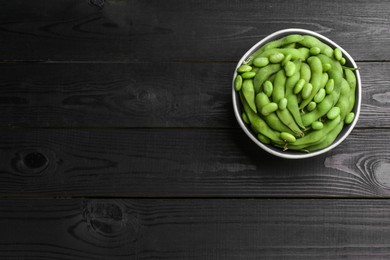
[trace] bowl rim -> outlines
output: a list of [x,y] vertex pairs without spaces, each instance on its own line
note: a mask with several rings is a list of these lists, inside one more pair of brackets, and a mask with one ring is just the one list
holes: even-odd
[[301,159],[313,157],[330,151],[344,141],[352,131],[356,125],[359,118],[361,106],[361,80],[359,70],[354,71],[357,83],[356,88],[356,92],[355,109],[356,107],[355,117],[352,123],[348,125],[347,131],[330,145],[317,151],[313,152],[298,154],[290,154],[284,151],[277,151],[275,146],[275,150],[260,142],[250,130],[246,126],[241,117],[238,107],[239,104],[238,99],[238,95],[234,88],[234,81],[237,74],[237,68],[255,51],[261,46],[279,35],[298,34],[305,34],[314,36],[335,48],[340,48],[347,61],[351,63],[354,68],[357,68],[357,64],[347,51],[346,51],[338,44],[326,37],[316,32],[310,30],[297,28],[288,28],[280,30],[274,32],[265,37],[250,48],[241,58],[236,65],[232,81],[232,93],[234,113],[237,120],[240,126],[249,138],[264,150],[271,154],[282,158],[291,159]]

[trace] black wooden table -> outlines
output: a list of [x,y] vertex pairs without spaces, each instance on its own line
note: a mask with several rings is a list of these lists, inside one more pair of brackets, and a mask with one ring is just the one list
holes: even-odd
[[[0,259],[390,259],[390,87],[390,3],[386,1],[308,1],[114,0],[14,0],[1,2],[0,13],[0,156]],[[233,115],[231,92],[231,79],[237,61],[251,46],[270,33],[283,28],[303,28],[318,32],[337,42],[353,56],[361,68],[363,90],[361,118],[352,134],[334,150],[318,157],[301,160],[286,160],[269,155],[254,145],[239,127]]]

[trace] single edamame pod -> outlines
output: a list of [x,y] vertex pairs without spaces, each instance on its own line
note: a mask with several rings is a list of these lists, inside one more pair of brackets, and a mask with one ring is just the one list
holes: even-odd
[[293,143],[296,142],[296,138],[292,135],[291,134],[286,132],[282,132],[280,135],[280,138],[289,143]]
[[282,110],[286,109],[287,105],[287,101],[288,102],[286,98],[282,98],[279,102],[278,108],[281,110]]
[[303,91],[302,94],[304,99],[301,103],[299,107],[302,109],[306,106],[312,101],[314,97],[321,87],[322,75],[323,77],[322,65],[321,61],[317,56],[313,56],[308,59],[308,61],[311,71],[311,77],[310,82],[312,86],[312,90],[311,90],[309,95],[305,97]]
[[246,64],[242,65],[237,69],[237,72],[241,73],[248,72],[252,70],[252,67],[248,65],[244,65]]
[[288,109],[283,109],[285,110],[277,110],[276,113],[280,120],[281,121],[289,128],[295,133],[299,135],[299,136],[303,136],[304,134],[295,121]]
[[349,106],[347,110],[348,112],[352,111],[353,108],[355,104],[355,99],[356,99],[355,95],[357,83],[356,77],[354,72],[350,70],[344,70],[345,76],[346,79],[350,87],[349,102]]
[[243,112],[242,115],[242,120],[245,122],[243,123],[249,124],[250,123],[248,118],[245,112]]
[[271,140],[267,137],[261,134],[258,134],[257,136],[259,141],[265,144],[270,144],[271,142]]
[[340,61],[341,57],[342,59],[342,54],[341,49],[337,48],[335,48],[334,51],[334,58],[338,61]]
[[273,49],[288,45],[289,44],[298,42],[304,39],[305,38],[301,35],[297,34],[292,34],[279,39],[269,42],[257,50],[251,55],[248,58],[245,62],[245,63],[250,65],[255,58],[266,51],[270,49]]
[[253,60],[253,65],[257,67],[263,67],[269,64],[269,59],[266,57],[260,57]]
[[353,121],[355,117],[355,114],[352,112],[350,112],[350,114],[349,112],[345,118],[345,124],[351,124]]
[[316,95],[314,97],[314,102],[319,103],[324,99],[326,94],[325,89],[320,89]]
[[335,106],[336,107],[332,107],[326,115],[328,119],[332,120],[336,118],[338,115],[339,117],[341,110],[340,112],[340,108]]
[[305,81],[302,77],[296,84],[294,88],[294,94],[297,94],[301,92],[306,82]]
[[242,81],[243,83],[242,77],[239,75],[237,75],[234,82],[234,87],[236,91],[240,91],[242,86]]
[[317,103],[312,101],[308,104],[307,109],[308,111],[312,111],[316,108],[317,104]]
[[241,75],[243,79],[249,79],[255,77],[256,73],[252,71],[248,71],[250,72],[245,72]]
[[300,44],[306,47],[310,48],[314,47],[318,47],[320,50],[320,52],[329,57],[332,57],[333,53],[333,49],[329,46],[313,36],[308,35],[304,35],[304,39],[298,42]]
[[310,66],[306,63],[302,63],[300,71],[301,78],[305,80],[305,82],[310,82],[311,76],[311,71]]
[[[310,83],[306,83],[303,88],[301,92],[302,97],[304,100],[309,98],[312,92],[313,88],[312,84]],[[304,102],[303,100],[301,104]]]
[[284,67],[286,76],[289,77],[290,77],[295,73],[296,69],[296,67],[294,63],[290,61],[288,61]]
[[253,82],[251,79],[247,79],[243,81],[242,88],[241,90],[245,99],[247,102],[250,108],[256,113],[257,111],[255,103],[255,93],[254,89]]
[[317,121],[313,122],[311,126],[313,130],[319,130],[323,128],[323,123],[320,121]]
[[284,54],[280,53],[275,53],[277,54],[274,54],[269,57],[269,61],[272,63],[280,63],[284,58],[285,57]]
[[287,107],[294,119],[296,123],[299,127],[304,129],[301,118],[299,110],[298,100],[297,96],[293,92],[295,87],[300,79],[300,68],[301,64],[302,64],[300,60],[295,60],[297,61],[294,61],[296,68],[296,72],[290,77],[286,80],[286,89],[285,94],[287,101]]
[[346,60],[343,56],[339,61],[341,65],[345,65],[346,61]]
[[271,96],[273,92],[273,85],[271,81],[269,80],[268,80],[264,82],[263,87],[263,92],[268,96],[266,97],[271,97]]
[[340,96],[338,101],[335,106],[340,108],[340,114],[341,120],[344,120],[349,111],[348,109],[349,107],[349,103],[350,87],[346,79],[343,78],[341,87]]
[[266,116],[273,112],[276,112],[274,111],[278,110],[278,104],[273,102],[270,103],[266,105],[262,108],[261,113],[264,116]]
[[275,102],[279,102],[280,100],[281,99],[285,97],[285,92],[286,76],[284,70],[277,71],[273,86],[272,100]]

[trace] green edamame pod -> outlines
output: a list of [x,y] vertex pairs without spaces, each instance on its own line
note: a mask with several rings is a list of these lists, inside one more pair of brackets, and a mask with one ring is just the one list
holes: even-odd
[[343,56],[339,61],[341,65],[345,65],[346,61],[346,60]]
[[335,48],[334,51],[334,58],[339,61],[340,61],[341,57],[342,59],[342,54],[341,49],[337,48]]
[[283,132],[280,134],[280,138],[289,143],[293,143],[296,142],[296,138],[292,135],[289,133]]
[[341,120],[344,120],[349,111],[349,103],[350,87],[347,81],[343,77],[341,87],[340,96],[338,101],[335,106],[340,108],[340,114]]
[[236,91],[240,91],[242,86],[242,81],[243,81],[241,76],[239,75],[237,75],[234,82],[234,87]]
[[263,67],[269,64],[269,59],[266,57],[260,57],[253,60],[253,65],[257,67]]
[[289,44],[298,42],[304,39],[302,35],[294,34],[292,34],[284,37],[277,40],[272,41],[267,43],[257,50],[251,55],[248,58],[245,62],[245,63],[250,65],[255,58],[267,50],[272,49],[278,48]]
[[301,136],[305,135],[296,123],[293,117],[287,108],[283,110],[277,110],[276,113],[280,120],[281,121],[295,133]]
[[265,144],[270,144],[271,142],[271,140],[267,137],[261,134],[258,134],[257,136],[260,142],[264,143]]
[[319,103],[324,99],[326,94],[325,89],[320,89],[316,95],[314,97],[314,102]]
[[252,70],[252,67],[248,65],[244,65],[246,64],[242,65],[237,69],[237,72],[241,73],[248,72]]
[[259,69],[259,70],[253,80],[254,80],[254,88],[256,93],[260,92],[262,84],[272,75],[277,72],[281,69],[281,65],[279,64],[271,64]]
[[349,113],[354,108],[356,96],[355,98],[355,95],[357,83],[356,77],[354,72],[350,70],[344,70],[345,76],[348,83],[350,87],[349,102],[349,106],[347,110]]
[[331,120],[335,119],[338,115],[339,116],[341,111],[339,107],[335,106],[336,107],[332,107],[327,114],[327,118]]
[[278,104],[273,102],[272,102],[268,104],[263,107],[261,111],[261,114],[265,116],[269,115],[271,113],[276,111],[277,109],[278,111]]
[[350,112],[350,114],[349,112],[345,118],[345,124],[351,124],[353,122],[355,115],[353,112]]
[[[289,55],[291,56],[291,60],[295,60],[297,59],[304,60],[308,58],[309,54],[309,50],[306,48],[294,49],[296,48],[277,48],[273,49],[269,49],[265,51],[255,58],[266,57],[268,58],[270,62],[278,63],[283,61],[285,56]],[[278,55],[278,57],[273,57],[273,59],[277,58],[273,62],[270,57],[275,55]],[[282,59],[282,55],[284,56]]]
[[263,87],[263,92],[268,96],[266,97],[271,97],[271,96],[273,92],[273,85],[271,81],[269,80],[268,80],[264,82]]
[[[309,98],[313,90],[313,87],[311,83],[306,83],[303,88],[301,92],[301,93],[303,100],[301,103],[301,104],[305,102],[305,100]],[[300,107],[301,108],[303,108],[302,105],[300,105]]]
[[333,49],[329,46],[318,39],[312,36],[308,35],[304,35],[304,39],[298,42],[300,44],[306,47],[310,48],[314,47],[318,47],[319,48],[321,53],[329,57],[332,57],[333,55]]
[[251,79],[247,79],[243,81],[242,88],[241,90],[250,108],[256,113],[257,111],[255,103],[255,94],[253,82]]
[[332,68],[329,72],[328,70],[329,78],[334,80],[334,86],[333,90],[331,94],[333,97],[334,106],[336,104],[339,98],[340,93],[341,89],[341,80],[343,77],[343,70],[339,62],[337,62],[332,58],[328,58],[330,57],[320,54],[317,57],[321,60],[322,64],[327,63],[332,64]]
[[[321,61],[317,56],[313,56],[308,59],[308,61],[311,71],[311,78],[310,82],[312,86],[312,91],[311,91],[309,96],[305,97],[306,96],[302,96],[304,99],[301,103],[299,107],[302,109],[310,103],[313,99],[316,94],[319,90],[321,86],[321,82],[323,74]],[[305,92],[301,93],[304,94],[304,93]]]
[[298,101],[297,97],[294,93],[295,89],[298,84],[304,84],[304,80],[300,78],[300,67],[302,63],[299,60],[294,62],[296,67],[296,72],[290,77],[286,80],[286,90],[285,94],[287,101],[287,107],[294,119],[296,123],[299,127],[304,129],[299,111]]
[[291,34],[289,35],[274,41],[268,43],[263,46],[264,51],[265,50],[279,47],[285,45],[293,43],[299,42],[305,38],[301,35],[297,34]]
[[243,123],[249,124],[250,123],[248,118],[245,112],[243,112],[242,115],[242,120],[245,122]]
[[272,100],[277,103],[278,102],[283,98],[285,97],[285,92],[286,76],[284,70],[279,70],[276,74],[276,75],[273,86]]
[[249,72],[245,72],[241,75],[243,79],[250,79],[254,77],[255,77],[256,73],[257,72],[250,71]]
[[317,103],[313,101],[309,103],[307,107],[306,107],[308,111],[312,111],[316,108],[317,104]]
[[311,71],[310,66],[306,63],[302,63],[300,71],[301,78],[305,80],[306,83],[310,82],[311,76]]
[[269,61],[272,63],[278,63],[282,62],[282,61],[284,58],[285,57],[284,54],[280,53],[275,53],[277,54],[274,54],[270,56],[269,57]]

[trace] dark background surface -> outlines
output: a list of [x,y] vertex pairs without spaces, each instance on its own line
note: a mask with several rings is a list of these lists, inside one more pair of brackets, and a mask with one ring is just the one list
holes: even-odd
[[[29,0],[1,1],[0,19],[0,259],[390,259],[390,87],[390,4],[386,1],[289,1],[119,0]],[[362,84],[362,112],[357,126],[346,140],[331,152],[310,159],[288,160],[269,155],[254,145],[239,127],[233,115],[231,96],[231,80],[236,63],[251,46],[272,32],[286,28],[302,28],[312,30],[332,39],[349,52],[361,68]]]

